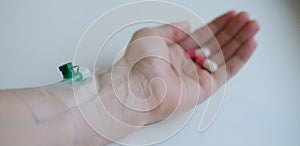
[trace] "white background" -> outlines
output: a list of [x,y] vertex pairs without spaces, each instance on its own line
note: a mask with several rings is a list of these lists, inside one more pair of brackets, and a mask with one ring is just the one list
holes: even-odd
[[[204,134],[197,131],[201,113],[197,112],[187,126],[175,136],[159,145],[165,146],[200,145],[210,146],[231,145],[247,145],[300,146],[300,33],[300,1],[294,0],[246,0],[242,1],[238,0],[225,1],[211,0],[189,0],[183,1],[171,1],[182,5],[196,13],[208,22],[217,16],[231,9],[248,11],[254,19],[258,20],[261,25],[261,30],[257,37],[259,45],[254,55],[238,75],[228,83],[224,103],[218,117],[214,123]],[[61,64],[72,60],[77,43],[87,27],[98,17],[113,7],[131,1],[120,1],[72,0],[0,0],[0,64],[1,68],[0,79],[0,88],[16,88],[38,86],[56,82],[61,79],[60,74],[57,67]],[[141,137],[145,136],[143,129],[134,134]],[[107,56],[102,65],[109,64],[111,57]],[[153,136],[160,127],[156,127],[152,129]],[[112,48],[113,53],[122,48]],[[130,32],[125,36],[132,36]],[[122,41],[130,39],[124,37]]]

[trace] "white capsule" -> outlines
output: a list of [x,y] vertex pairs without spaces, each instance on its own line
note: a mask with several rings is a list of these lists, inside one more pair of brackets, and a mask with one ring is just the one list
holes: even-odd
[[204,56],[209,57],[211,55],[211,51],[207,48],[200,48],[195,50],[197,51],[195,52],[196,56]]
[[218,68],[218,65],[214,62],[208,59],[207,58],[203,65],[203,67],[211,72],[215,72]]

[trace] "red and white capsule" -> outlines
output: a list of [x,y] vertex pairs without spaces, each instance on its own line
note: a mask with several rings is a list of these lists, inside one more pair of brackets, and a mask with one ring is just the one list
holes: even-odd
[[211,53],[209,49],[207,48],[203,48],[199,49],[191,49],[186,51],[187,54],[190,58],[194,59],[198,57],[196,56],[206,56],[206,57],[210,56]]
[[210,72],[214,72],[218,69],[218,65],[214,62],[208,59],[207,57],[203,56],[197,56],[196,61],[195,59],[195,63],[199,65],[199,66],[204,68],[210,71]]

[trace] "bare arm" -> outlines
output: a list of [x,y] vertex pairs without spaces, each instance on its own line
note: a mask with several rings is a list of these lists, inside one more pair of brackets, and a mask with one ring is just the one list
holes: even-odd
[[[215,91],[240,70],[251,56],[256,47],[254,37],[259,28],[257,22],[250,19],[247,13],[239,13],[229,12],[216,19],[208,25],[214,35],[205,34],[205,27],[197,30],[189,36],[189,26],[186,22],[152,28],[145,28],[135,33],[122,59],[110,69],[101,73],[97,72],[95,78],[96,90],[93,81],[78,85],[63,83],[36,88],[0,91],[0,145],[104,145],[125,136],[146,124],[158,122],[173,113],[183,112],[195,106],[209,97],[211,91]],[[217,63],[220,68],[215,73],[211,73],[197,65],[184,54],[186,50],[200,47],[198,43],[207,47],[214,53],[209,58]],[[216,35],[217,44],[211,40]],[[77,103],[75,102],[74,91],[77,99],[81,100]],[[228,78],[221,78],[226,74]],[[224,54],[224,59],[219,58]],[[217,49],[220,44],[221,50]]]
[[[127,83],[126,79],[122,76],[118,76],[114,81],[110,80],[111,71],[109,70],[96,76],[102,88],[97,91],[98,93],[94,95],[89,92],[81,91],[84,90],[93,90],[95,84],[91,81],[87,81],[79,85],[74,85],[74,91],[71,83],[59,83],[43,87],[11,90],[0,90],[0,141],[1,145],[76,145],[104,145],[110,143],[111,140],[115,140],[120,138],[135,130],[137,127],[128,126],[118,122],[118,120],[130,124],[137,126],[143,126],[146,122],[148,113],[140,113],[130,110],[123,106],[114,94],[112,86],[113,82],[118,82],[117,84]],[[77,97],[79,101],[83,96],[85,101],[78,103],[78,106],[72,106],[75,102],[74,92]],[[115,88],[122,91],[120,92],[126,93],[126,89],[116,86]],[[99,122],[95,125],[88,125],[87,122]],[[93,108],[96,107],[97,111],[91,113],[89,110]],[[83,116],[90,115],[100,115],[91,118]],[[83,112],[87,111],[89,112],[81,114],[79,108]],[[124,93],[123,99],[127,98]],[[40,103],[40,105],[33,105]],[[113,119],[110,114],[114,117]]]

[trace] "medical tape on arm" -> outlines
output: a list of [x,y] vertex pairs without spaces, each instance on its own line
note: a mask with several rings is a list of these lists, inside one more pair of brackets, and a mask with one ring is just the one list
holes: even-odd
[[[63,113],[77,106],[93,99],[97,97],[96,91],[92,91],[90,81],[85,81],[84,83],[76,84],[73,92],[72,81],[63,82],[65,81],[39,88],[35,88],[21,89],[14,91],[15,94],[22,99],[26,103],[33,113],[37,121],[40,122],[47,120]],[[76,92],[76,97],[75,99],[74,92]]]

